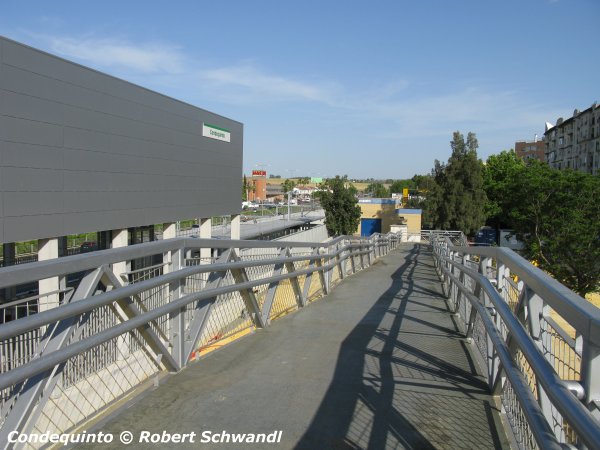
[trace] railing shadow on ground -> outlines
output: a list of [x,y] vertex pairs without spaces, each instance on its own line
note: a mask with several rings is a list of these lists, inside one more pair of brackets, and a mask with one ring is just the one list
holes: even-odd
[[[430,449],[443,447],[464,448],[489,448],[504,448],[507,444],[501,437],[499,418],[484,378],[478,375],[468,348],[460,338],[441,290],[436,291],[413,277],[417,270],[423,270],[423,263],[430,258],[430,252],[418,244],[406,255],[405,262],[393,273],[390,286],[341,344],[334,377],[326,394],[308,429],[296,445],[296,449],[315,448],[365,448],[374,449],[397,448]],[[440,358],[440,351],[423,340],[428,338],[439,341],[443,339],[459,343],[459,355],[450,355],[453,362]],[[410,314],[413,306],[437,316],[447,312],[447,322],[456,328],[452,329],[423,320],[418,320]],[[471,419],[476,413],[474,407],[484,420],[477,422]],[[437,281],[432,263],[427,268]],[[387,328],[391,312],[394,316]],[[461,421],[463,426],[453,430]],[[414,330],[414,324],[419,327],[419,331]]]

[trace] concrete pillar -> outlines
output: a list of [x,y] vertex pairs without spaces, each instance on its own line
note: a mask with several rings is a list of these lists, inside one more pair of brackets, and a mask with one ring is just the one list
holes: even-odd
[[174,221],[170,223],[164,223],[163,226],[163,240],[166,239],[174,238],[178,235],[176,233],[177,229],[177,225]]
[[[199,239],[212,239],[212,218],[200,218],[199,221]],[[211,258],[211,248],[202,248],[200,251],[200,259],[206,259]]]
[[[39,311],[42,311],[56,307],[59,305],[59,293],[57,292],[60,288],[60,281],[59,277],[52,277],[38,281],[39,289]],[[48,239],[42,239],[38,240],[38,261],[45,261],[58,258],[59,256],[59,238],[52,238]]]
[[[119,248],[128,246],[128,229],[119,229],[117,230],[112,230],[111,237],[111,248]],[[112,263],[112,270],[119,280],[123,280],[122,275],[128,272],[128,261],[121,261],[123,262]]]
[[[177,225],[174,221],[170,223],[163,223],[163,240],[175,238],[177,234]],[[163,253],[163,273],[168,273],[172,271],[171,265],[172,261],[172,257],[171,252]]]
[[[124,229],[111,230],[111,248],[118,248],[127,247],[129,243],[128,240],[128,228]],[[112,270],[115,275],[122,283],[128,283],[128,278],[125,274],[129,271],[130,263],[126,260],[112,264]],[[118,359],[123,360],[129,356],[130,352],[129,342],[131,337],[127,335],[121,335],[117,342],[119,352]],[[117,308],[120,316],[124,317],[124,314],[117,305]]]
[[[241,223],[241,216],[242,215],[238,214],[236,215],[232,215],[230,216],[231,220],[230,226],[231,238],[233,240],[239,240],[241,235],[240,229]],[[235,253],[239,256],[240,254],[240,249],[238,248],[234,248]]]
[[240,213],[235,215],[231,215],[231,239],[234,240],[239,240],[241,235],[240,232],[241,221],[241,217]]
[[[15,264],[16,251],[15,243],[3,243],[3,266],[7,267]],[[2,301],[11,301],[16,295],[16,286],[12,286],[3,289],[1,293],[3,296]]]

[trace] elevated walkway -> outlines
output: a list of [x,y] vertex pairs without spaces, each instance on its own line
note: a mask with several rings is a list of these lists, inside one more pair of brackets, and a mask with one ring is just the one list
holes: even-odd
[[[159,444],[163,448],[243,448],[243,444],[201,443],[202,433],[270,433],[282,431],[278,444],[253,444],[254,448],[290,448],[323,449],[365,448],[374,449],[400,448],[427,449],[436,448],[465,449],[508,448],[497,407],[489,392],[486,378],[479,375],[471,351],[448,308],[430,250],[418,244],[406,245],[378,260],[369,268],[346,279],[326,297],[192,364],[185,370],[162,381],[158,389],[150,390],[126,409],[107,418],[95,427],[97,431],[111,432],[116,436],[126,430],[133,433],[135,442],[143,430],[155,433],[196,433],[195,444]],[[96,445],[101,449],[123,448],[116,438],[112,444]],[[157,444],[135,444],[130,448],[151,448]]]

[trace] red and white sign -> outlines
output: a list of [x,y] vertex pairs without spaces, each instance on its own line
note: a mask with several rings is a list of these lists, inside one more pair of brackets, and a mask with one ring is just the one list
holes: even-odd
[[267,174],[265,170],[253,170],[252,172],[252,176],[265,177],[266,177]]

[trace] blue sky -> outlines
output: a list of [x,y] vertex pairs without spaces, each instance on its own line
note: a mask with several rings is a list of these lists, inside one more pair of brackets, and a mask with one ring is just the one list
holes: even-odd
[[447,160],[453,130],[477,133],[480,158],[514,147],[514,142],[543,134],[544,124],[600,101],[598,39],[600,0],[532,0],[312,1],[259,0],[185,1],[26,1],[3,0],[0,17],[0,34],[245,123],[244,171],[260,168],[285,176],[330,176],[347,173],[352,178],[405,178],[430,172],[434,159]]

